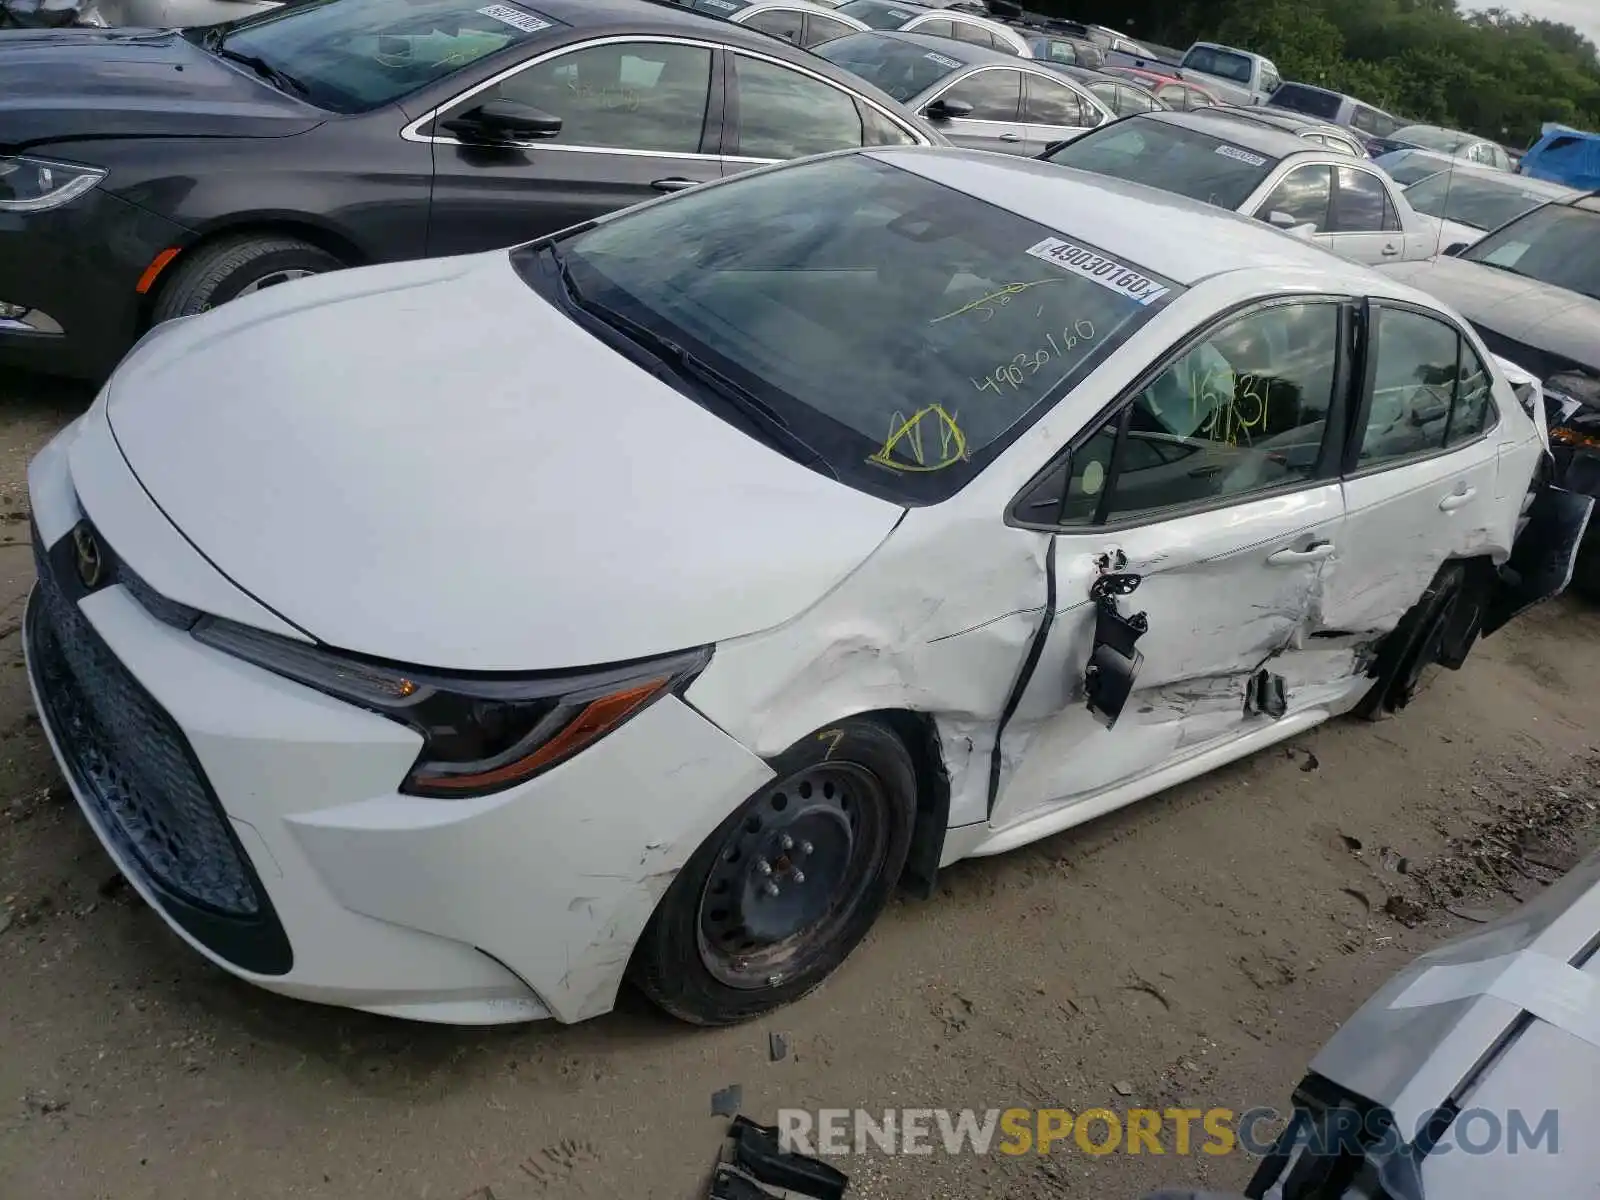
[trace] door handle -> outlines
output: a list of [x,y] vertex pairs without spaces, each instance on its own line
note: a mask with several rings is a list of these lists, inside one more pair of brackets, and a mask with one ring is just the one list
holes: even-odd
[[1476,495],[1476,488],[1470,486],[1452,493],[1441,500],[1438,506],[1441,511],[1450,512],[1463,507],[1469,503]]
[[1022,135],[1010,132],[1006,132],[998,135],[998,140],[1009,143],[1017,143],[1023,141]]
[[1267,562],[1271,565],[1295,565],[1325,561],[1335,553],[1335,545],[1330,542],[1324,541],[1312,544],[1303,550],[1282,549],[1268,556]]
[[677,192],[695,186],[701,181],[680,177],[671,177],[654,181],[651,185],[653,189],[662,192]]
[[1397,255],[1401,252],[1400,247],[1390,244],[1383,247],[1381,252],[1384,257],[1392,257]]

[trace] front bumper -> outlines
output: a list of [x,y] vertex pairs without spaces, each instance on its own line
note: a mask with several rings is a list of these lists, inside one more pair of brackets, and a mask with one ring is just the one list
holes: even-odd
[[[72,528],[93,529],[106,543],[106,560],[129,562],[148,579],[142,545],[112,543],[77,503],[67,463],[107,461],[83,447],[101,436],[92,410],[67,454],[46,452],[30,468],[30,487],[46,547],[24,634],[30,679],[51,746],[90,824],[127,878],[175,931],[207,958],[242,978],[287,995],[410,1018],[468,1024],[591,1017],[611,1008],[637,937],[674,874],[723,817],[771,775],[765,763],[673,696],[659,701],[597,745],[522,787],[471,800],[436,801],[396,793],[419,748],[414,732],[213,650],[163,621],[118,576],[86,590],[76,578]],[[108,513],[105,525],[125,538],[134,527]]]
[[0,302],[27,307],[49,319],[25,318],[29,325],[60,328],[60,333],[24,327],[22,322],[0,320],[0,366],[97,381],[106,377],[138,335],[143,302],[136,289],[142,275],[162,249],[183,244],[192,236],[182,227],[96,188],[60,208],[36,213],[0,212]]

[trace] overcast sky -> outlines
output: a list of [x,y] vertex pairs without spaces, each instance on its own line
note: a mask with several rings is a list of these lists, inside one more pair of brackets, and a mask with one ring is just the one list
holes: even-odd
[[[1574,26],[1596,43],[1600,45],[1600,4],[1595,0],[1511,0],[1504,7],[1522,11],[1534,17],[1547,19]],[[1462,7],[1487,7],[1487,5],[1465,5]]]

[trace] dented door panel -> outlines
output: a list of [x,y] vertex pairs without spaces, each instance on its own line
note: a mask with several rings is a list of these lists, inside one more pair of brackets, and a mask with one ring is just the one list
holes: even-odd
[[[1058,536],[1055,559],[1057,606],[1040,658],[1002,740],[1003,780],[990,824],[998,827],[1039,810],[1080,800],[1117,783],[1148,773],[1199,745],[1240,732],[1247,723],[1272,719],[1245,715],[1245,685],[1262,664],[1294,659],[1317,616],[1324,558],[1316,545],[1338,542],[1343,513],[1339,486],[1329,483],[1130,529]],[[1117,599],[1122,613],[1144,613],[1149,627],[1136,643],[1142,659],[1129,700],[1111,729],[1086,704],[1084,673],[1095,642],[1096,606],[1089,593],[1111,565],[1124,561],[1121,572],[1141,576],[1137,589]]]

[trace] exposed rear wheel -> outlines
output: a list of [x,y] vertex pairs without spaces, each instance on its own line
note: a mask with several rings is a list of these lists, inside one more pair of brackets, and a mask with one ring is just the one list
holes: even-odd
[[1457,609],[1465,599],[1466,570],[1460,563],[1451,563],[1442,568],[1428,589],[1384,642],[1379,654],[1377,679],[1353,712],[1365,720],[1378,720],[1407,706],[1415,696],[1427,668],[1440,660],[1442,648],[1456,621]]
[[329,253],[298,238],[268,235],[246,235],[203,246],[181,259],[171,278],[167,280],[152,311],[153,322],[201,313],[233,299],[308,276],[339,269],[346,265]]
[[665,895],[635,951],[632,978],[651,1000],[673,1015],[696,1024],[725,1025],[755,1017],[794,1000],[814,989],[846,959],[885,906],[905,861],[916,808],[915,770],[906,748],[893,733],[869,720],[853,719],[804,738],[772,763],[777,777],[738,808],[693,855]]

